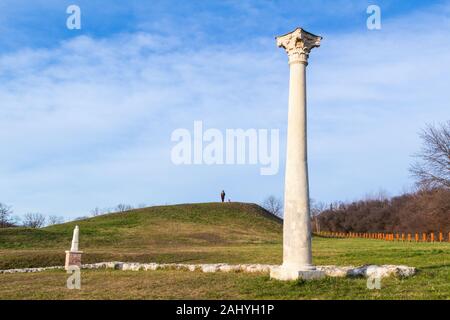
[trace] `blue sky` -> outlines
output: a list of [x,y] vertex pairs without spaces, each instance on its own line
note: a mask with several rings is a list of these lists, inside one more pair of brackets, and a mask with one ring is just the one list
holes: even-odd
[[[151,204],[215,201],[223,188],[233,201],[260,202],[269,194],[283,196],[284,157],[282,153],[280,173],[273,176],[260,176],[258,166],[174,166],[170,160],[171,132],[177,128],[191,129],[195,120],[201,120],[209,128],[263,128],[280,130],[282,151],[286,145],[288,69],[286,54],[275,46],[274,37],[300,26],[324,37],[321,47],[312,52],[308,68],[309,148],[311,197],[322,201],[353,200],[383,188],[393,196],[413,185],[407,169],[420,144],[417,132],[427,123],[448,120],[450,95],[448,84],[450,69],[450,1],[444,1],[79,1],[33,1],[3,0],[0,5],[0,146],[3,155],[0,159],[0,201],[13,206],[17,215],[32,212],[71,217],[86,215],[94,207],[111,207],[119,203]],[[366,29],[366,9],[369,4],[378,4],[382,11],[382,29],[370,31]],[[82,14],[82,30],[66,29],[66,7],[71,4],[79,4]]]

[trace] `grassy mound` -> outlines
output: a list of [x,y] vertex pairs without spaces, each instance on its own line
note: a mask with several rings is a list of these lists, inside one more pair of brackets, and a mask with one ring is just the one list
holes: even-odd
[[230,248],[237,246],[260,244],[276,244],[281,242],[282,221],[256,204],[234,203],[202,203],[200,204],[185,204],[166,206],[158,206],[99,216],[83,220],[47,227],[42,229],[12,228],[0,229],[0,253],[3,257],[0,262],[0,269],[20,267],[42,266],[63,264],[63,252],[70,248],[72,233],[75,225],[80,226],[80,249],[86,253],[83,257],[83,262],[92,262],[115,259],[144,262],[149,261],[172,262],[202,260],[209,251],[212,256],[215,248]]

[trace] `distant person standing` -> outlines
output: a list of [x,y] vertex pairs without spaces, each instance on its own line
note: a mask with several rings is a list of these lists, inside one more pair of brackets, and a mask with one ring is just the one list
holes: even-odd
[[221,195],[222,204],[224,202],[226,193],[224,192],[226,191],[222,190]]

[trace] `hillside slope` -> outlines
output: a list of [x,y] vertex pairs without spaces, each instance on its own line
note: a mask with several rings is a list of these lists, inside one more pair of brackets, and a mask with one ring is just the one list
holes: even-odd
[[[72,232],[75,225],[80,226],[80,249],[84,251],[83,262],[90,262],[108,260],[146,261],[170,262],[207,260],[211,257],[228,260],[237,258],[241,253],[233,248],[237,246],[267,245],[280,243],[282,234],[282,221],[256,204],[234,203],[201,203],[151,207],[124,212],[108,214],[40,229],[18,228],[0,229],[0,269],[13,266],[37,266],[62,264],[64,257],[63,252],[70,248]],[[221,254],[216,254],[219,247]],[[227,259],[226,255],[233,256]]]

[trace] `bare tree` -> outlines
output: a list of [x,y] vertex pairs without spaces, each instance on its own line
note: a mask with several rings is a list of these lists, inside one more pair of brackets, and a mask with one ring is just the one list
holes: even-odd
[[40,228],[44,226],[45,224],[46,219],[44,215],[40,213],[26,213],[24,217],[23,224],[25,227],[36,228]]
[[60,224],[64,222],[64,218],[62,217],[57,216],[53,215],[52,215],[48,217],[48,225],[53,225]]
[[134,208],[130,205],[124,204],[119,204],[115,207],[115,211],[118,212],[123,212],[128,211],[133,209]]
[[274,215],[279,216],[277,217],[282,217],[282,214],[283,204],[281,199],[274,197],[276,196],[270,195],[272,196],[267,197],[262,204],[262,207]]
[[11,207],[5,204],[1,203],[0,204],[0,228],[10,227],[12,224],[12,218],[11,216],[13,212]]
[[316,232],[320,232],[320,230],[319,215],[323,212],[328,208],[327,204],[324,203],[320,201],[315,201],[314,199],[310,199],[310,214],[314,224],[315,230]]
[[101,212],[100,208],[96,207],[95,208],[90,211],[92,212],[90,212],[93,217],[95,217],[102,214],[102,210]]
[[430,124],[421,132],[420,136],[423,142],[421,151],[414,156],[420,159],[414,163],[410,168],[410,171],[414,177],[416,177],[418,185],[423,188],[440,188],[438,187],[450,188],[450,120],[444,123],[436,126]]

